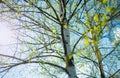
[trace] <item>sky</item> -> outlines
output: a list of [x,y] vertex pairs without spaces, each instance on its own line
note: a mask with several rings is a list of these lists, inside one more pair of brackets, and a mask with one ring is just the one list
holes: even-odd
[[2,21],[1,23],[0,21],[0,53],[5,54],[10,54],[11,48],[12,46],[11,45],[16,42],[15,37],[15,31],[12,30],[12,25],[7,22]]
[[[15,34],[16,34],[14,30],[13,32],[13,26],[7,22],[2,21],[2,23],[0,20],[0,54],[11,55],[15,52],[12,52],[12,48],[13,48],[12,46],[15,42],[16,44]],[[28,75],[30,76],[25,75],[30,73],[26,72],[30,70],[30,67],[29,70],[26,66],[25,68],[25,64],[24,66],[20,66],[11,70],[10,71],[4,78],[22,78],[20,77],[25,78],[29,77],[29,78],[33,77],[33,75],[33,74]],[[24,73],[23,75],[23,72],[20,71],[27,71],[25,72]],[[36,77],[34,76],[36,78],[38,77]]]

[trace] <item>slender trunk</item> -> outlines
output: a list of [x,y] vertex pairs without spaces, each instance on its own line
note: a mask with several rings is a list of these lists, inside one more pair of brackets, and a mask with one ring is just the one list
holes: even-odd
[[74,63],[73,55],[70,53],[72,53],[70,47],[70,33],[68,25],[68,22],[66,18],[66,0],[59,0],[60,8],[60,18],[61,24],[60,22],[61,26],[61,33],[63,45],[65,58],[66,67],[67,73],[69,77],[70,78],[77,78],[76,71]]
[[100,64],[99,65],[99,66],[101,78],[105,78],[105,75],[103,69],[102,63]]
[[98,66],[100,71],[100,76],[101,78],[105,78],[105,75],[102,62],[102,55],[99,49],[98,50],[98,45],[95,45],[95,54],[97,58],[98,62]]
[[68,28],[63,28],[63,40],[64,38],[63,42],[65,53],[66,69],[68,73],[69,78],[77,78],[75,66],[73,56],[74,55],[70,53],[72,53],[70,47],[70,32],[68,26],[66,27]]
[[78,78],[76,74],[75,66],[73,64],[72,66],[68,66],[67,69],[68,74],[69,78]]
[[94,52],[98,61],[98,65],[100,73],[100,77],[103,78],[105,78],[105,75],[102,62],[102,55],[98,47],[98,38],[96,37],[98,37],[96,33],[97,32],[90,32],[92,33],[92,37],[94,46]]
[[102,62],[102,55],[98,47],[98,43],[96,46],[95,44],[95,54],[97,58],[98,62],[98,66],[100,71],[100,74],[101,78],[105,78],[105,75]]

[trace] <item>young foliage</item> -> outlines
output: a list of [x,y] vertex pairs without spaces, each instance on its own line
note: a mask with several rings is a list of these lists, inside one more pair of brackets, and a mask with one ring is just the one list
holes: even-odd
[[33,67],[37,67],[38,68],[33,71],[36,71],[40,73],[40,77],[53,78],[78,78],[76,77],[85,78],[111,78],[116,76],[120,70],[116,67],[120,65],[117,64],[119,57],[119,40],[118,31],[115,36],[118,39],[114,45],[111,44],[116,41],[114,41],[114,36],[113,30],[114,30],[118,27],[119,23],[116,19],[119,19],[120,13],[120,7],[119,0],[6,0],[2,0],[0,6],[2,6],[2,8],[0,8],[1,19],[5,19],[7,18],[11,19],[10,22],[15,23],[16,30],[19,32],[18,36],[17,40],[18,39],[20,43],[17,43],[17,51],[16,49],[14,55],[8,55],[0,54],[0,58],[1,57],[5,59],[10,59],[6,61],[2,61],[4,60],[0,59],[0,72],[2,75],[0,77],[4,76],[4,72],[7,72],[13,69],[17,66],[25,65],[29,68],[32,66],[28,66],[33,64]]

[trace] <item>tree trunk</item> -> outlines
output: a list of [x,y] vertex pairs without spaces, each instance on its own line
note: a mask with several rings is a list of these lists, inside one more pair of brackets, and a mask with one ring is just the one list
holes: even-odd
[[92,33],[92,37],[94,46],[94,52],[96,57],[98,61],[98,65],[100,73],[100,77],[103,78],[105,78],[105,75],[102,62],[102,55],[98,47],[98,41],[99,41],[97,37],[98,37],[95,31],[94,32],[90,32]]
[[66,0],[61,0],[59,1],[60,7],[60,17],[61,31],[62,40],[63,44],[64,52],[65,60],[67,73],[69,78],[78,78],[76,74],[76,71],[74,63],[73,54],[70,53],[72,53],[70,47],[70,33],[67,19],[66,18]]
[[67,69],[68,74],[69,78],[78,78],[76,74],[75,66],[68,66]]
[[99,65],[100,74],[101,78],[105,78],[105,76],[102,64],[101,62]]
[[64,44],[65,53],[66,63],[66,67],[68,74],[69,78],[77,78],[75,66],[73,56],[74,55],[70,53],[72,53],[70,47],[70,32],[68,26],[66,27],[68,28],[63,28],[64,39],[63,43],[64,41],[63,45]]
[[102,55],[99,49],[98,50],[98,45],[96,45],[95,47],[96,51],[95,49],[95,54],[97,58],[98,62],[98,66],[100,71],[100,76],[101,78],[105,78],[105,75],[102,62]]

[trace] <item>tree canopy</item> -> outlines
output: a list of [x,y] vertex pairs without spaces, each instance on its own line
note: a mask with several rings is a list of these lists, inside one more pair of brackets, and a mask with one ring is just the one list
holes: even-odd
[[[17,38],[18,42],[16,47],[17,49],[13,55],[0,54],[0,69],[1,77],[5,77],[11,70],[23,65],[30,67],[33,67],[34,71],[39,72],[42,78],[64,78],[60,75],[62,75],[67,78],[82,78],[80,77],[87,78],[85,77],[94,78],[116,78],[120,77],[120,61],[119,63],[120,57],[120,31],[119,33],[120,27],[120,0],[1,0],[0,9],[1,19],[7,20],[11,23],[15,23],[15,29],[18,33]],[[32,70],[31,68],[28,69]]]

